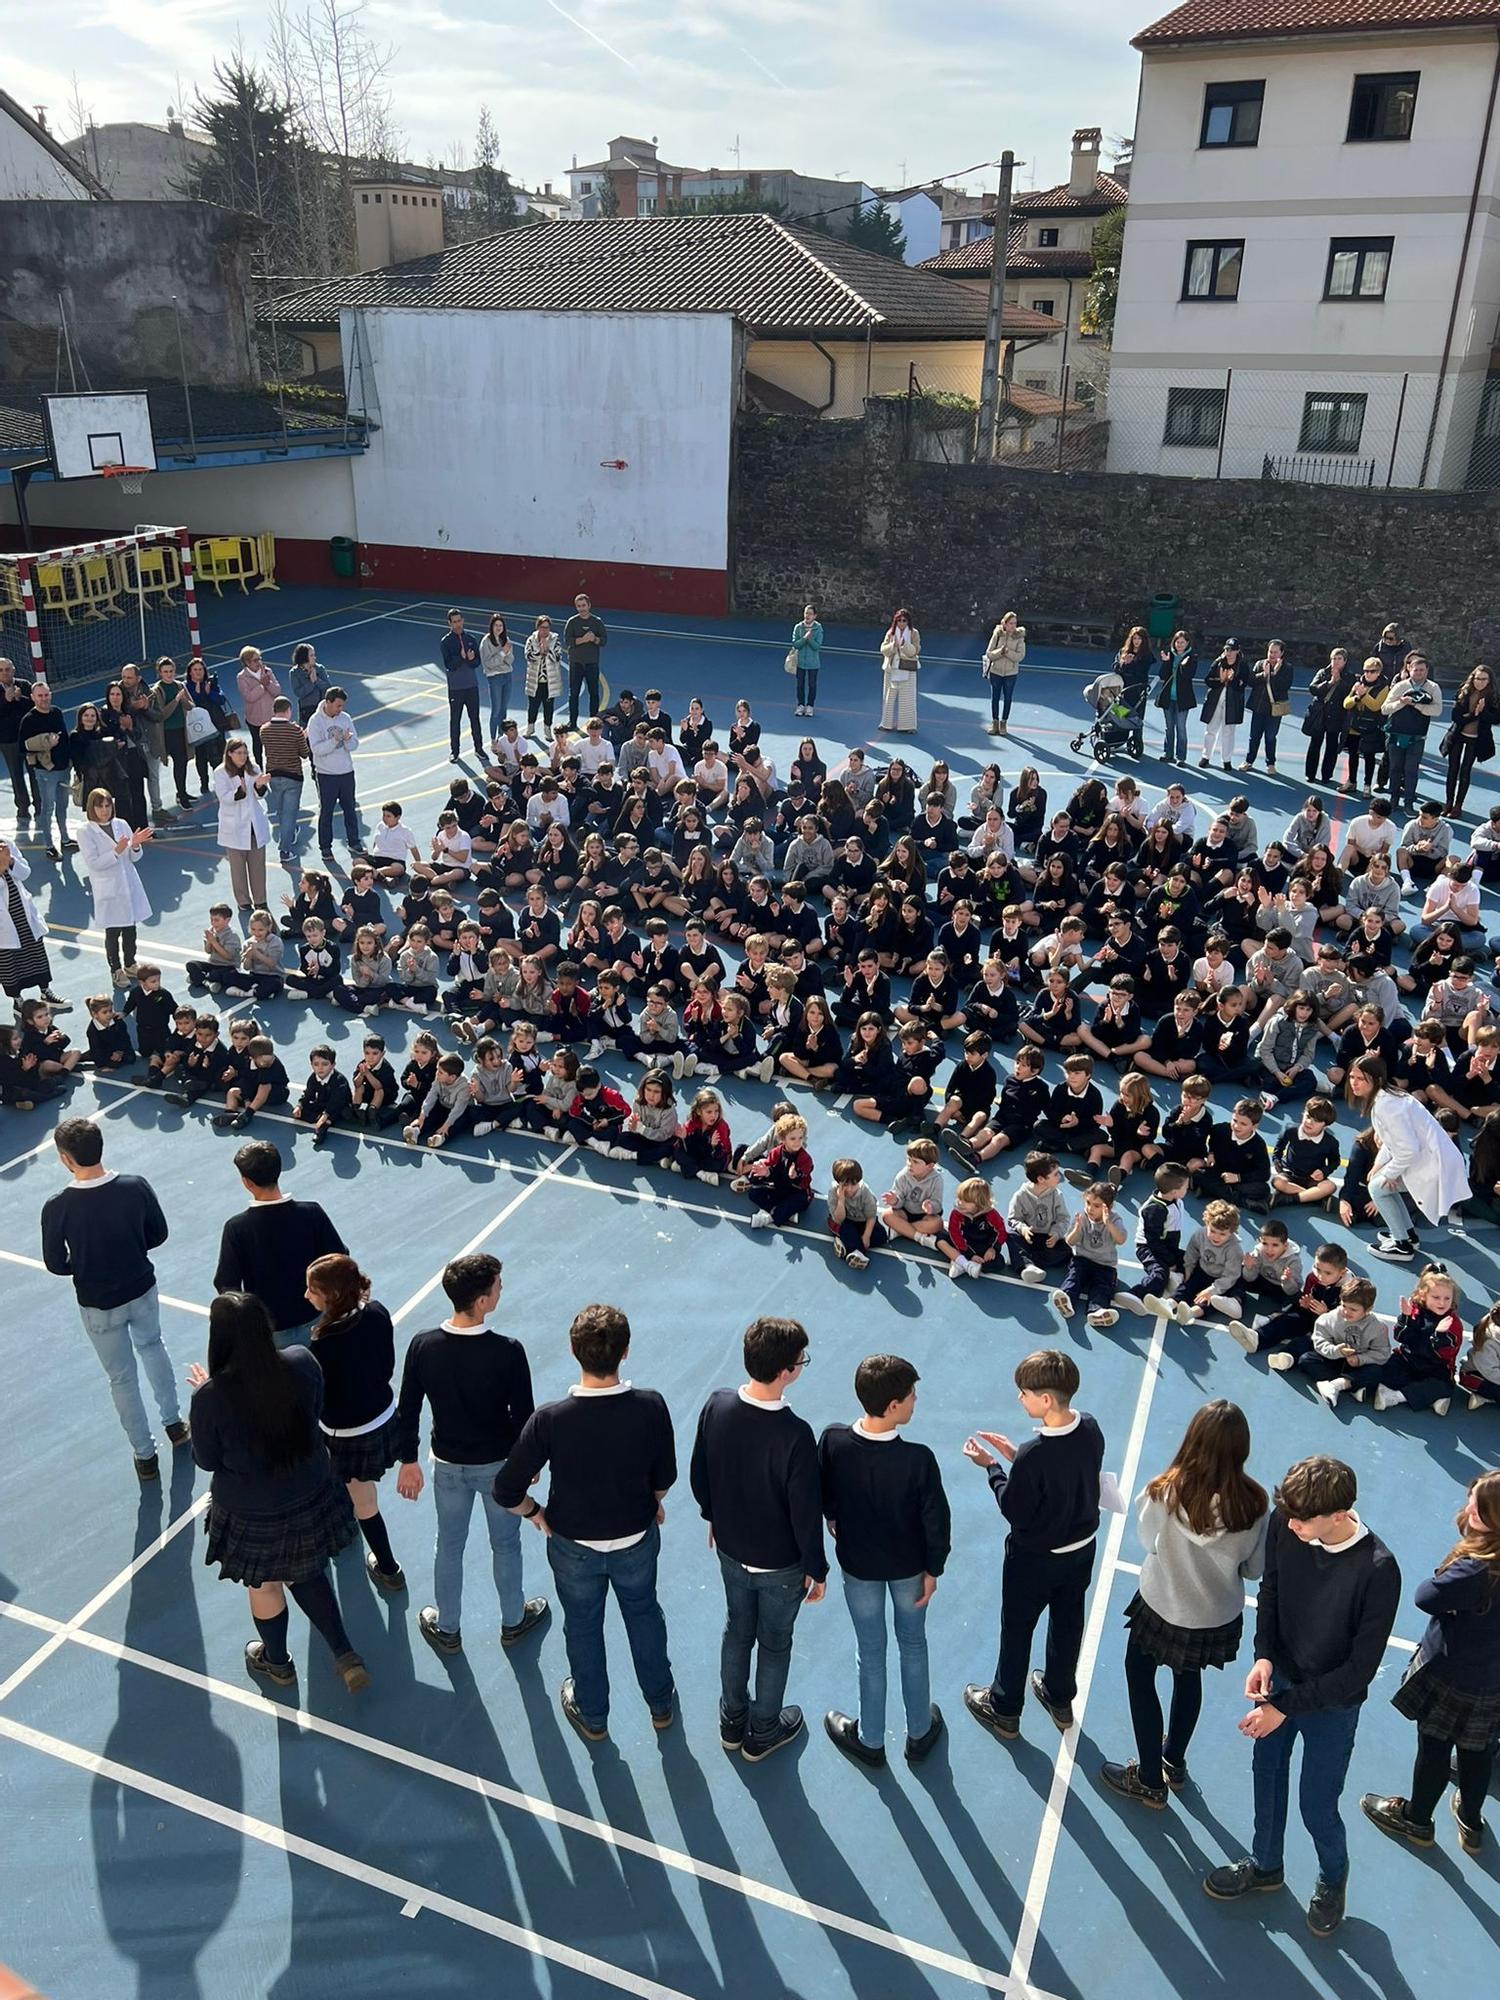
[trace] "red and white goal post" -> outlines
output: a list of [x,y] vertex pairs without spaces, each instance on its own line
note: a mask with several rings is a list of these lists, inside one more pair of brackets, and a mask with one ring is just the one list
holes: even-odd
[[129,534],[32,553],[0,553],[0,648],[20,670],[59,686],[115,677],[121,665],[133,661],[144,669],[165,654],[182,664],[202,654],[191,538],[186,527],[139,525]]

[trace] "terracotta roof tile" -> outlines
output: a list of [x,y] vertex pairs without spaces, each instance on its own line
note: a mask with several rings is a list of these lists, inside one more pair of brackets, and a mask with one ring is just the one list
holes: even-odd
[[1129,191],[1125,184],[1104,173],[1098,173],[1093,191],[1080,196],[1071,194],[1066,182],[1044,190],[1026,191],[1013,196],[1012,212],[1035,215],[1103,213],[1128,203]]
[[[493,310],[729,313],[755,331],[768,334],[852,334],[981,337],[986,307],[942,278],[854,247],[845,241],[761,214],[568,220],[502,233],[384,269],[334,279],[284,295],[261,316],[304,328],[336,325],[343,307]],[[1045,316],[1012,307],[1004,319],[1008,332],[1047,332],[1057,324]]]
[[1189,0],[1133,37],[1137,49],[1175,43],[1223,41],[1269,37],[1349,33],[1384,29],[1422,32],[1469,25],[1500,25],[1500,0]]
[[[1007,275],[1055,278],[1088,277],[1092,270],[1092,255],[1085,250],[1026,248],[1017,233],[1012,239],[1007,255]],[[917,268],[942,274],[948,277],[987,277],[993,266],[993,239],[991,235],[960,246],[923,261]]]

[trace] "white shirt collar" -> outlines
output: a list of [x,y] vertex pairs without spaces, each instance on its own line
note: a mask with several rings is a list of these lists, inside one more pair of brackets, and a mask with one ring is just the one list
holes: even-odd
[[1081,1413],[1073,1412],[1069,1421],[1066,1425],[1051,1427],[1044,1425],[1036,1426],[1037,1435],[1045,1439],[1057,1439],[1071,1434],[1078,1426],[1081,1420]]
[[1314,1540],[1310,1545],[1319,1548],[1332,1555],[1341,1555],[1357,1546],[1370,1532],[1355,1510],[1350,1509],[1350,1518],[1355,1524],[1354,1533],[1345,1540],[1335,1544],[1326,1543],[1320,1540]]
[[600,1387],[585,1387],[580,1384],[569,1385],[568,1396],[576,1398],[598,1398],[622,1395],[632,1388],[630,1381],[621,1381],[611,1385]]
[[443,1322],[441,1330],[459,1337],[472,1337],[488,1333],[492,1331],[486,1322],[474,1327],[460,1326],[450,1319]]
[[94,1176],[87,1179],[75,1179],[73,1183],[74,1187],[80,1190],[86,1190],[104,1186],[111,1182],[117,1177],[114,1170],[106,1170],[102,1175]]
[[900,1432],[895,1430],[885,1432],[873,1433],[864,1428],[864,1418],[855,1420],[851,1428],[853,1433],[863,1441],[881,1444],[886,1444],[899,1441]]
[[748,1406],[763,1412],[779,1412],[786,1407],[784,1399],[767,1400],[751,1396],[746,1387],[742,1385],[737,1390],[738,1398]]

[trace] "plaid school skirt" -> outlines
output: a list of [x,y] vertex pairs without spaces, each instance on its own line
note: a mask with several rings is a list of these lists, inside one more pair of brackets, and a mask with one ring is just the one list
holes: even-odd
[[352,1437],[323,1436],[336,1479],[341,1483],[353,1480],[377,1482],[385,1472],[398,1462],[397,1437],[397,1420],[394,1412],[389,1419],[374,1430]]
[[1484,1751],[1500,1740],[1500,1689],[1478,1694],[1456,1688],[1438,1677],[1431,1668],[1413,1660],[1391,1700],[1397,1710],[1417,1724],[1419,1732],[1466,1751]]
[[329,1559],[349,1544],[358,1532],[352,1504],[344,1487],[331,1471],[326,1482],[313,1494],[292,1507],[273,1514],[256,1515],[228,1509],[212,1498],[206,1517],[205,1564],[219,1563],[219,1578],[252,1587],[274,1582],[297,1584],[319,1575]]
[[1234,1660],[1241,1647],[1243,1620],[1241,1616],[1218,1628],[1198,1629],[1179,1627],[1160,1618],[1137,1592],[1125,1609],[1124,1616],[1130,1628],[1130,1643],[1155,1664],[1177,1672],[1196,1671],[1209,1667],[1220,1668]]

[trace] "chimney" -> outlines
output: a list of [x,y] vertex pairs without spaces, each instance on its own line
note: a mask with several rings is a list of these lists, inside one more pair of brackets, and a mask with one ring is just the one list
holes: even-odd
[[1075,129],[1072,141],[1071,166],[1068,187],[1071,196],[1080,197],[1091,195],[1095,190],[1102,146],[1102,130],[1096,127]]
[[169,107],[167,122],[167,129],[170,136],[180,139],[185,137],[185,129],[182,123],[173,110]]
[[37,104],[34,108],[35,122],[44,133],[49,130],[47,118],[47,107]]
[[549,180],[543,183],[543,193],[547,196],[551,196],[553,192],[553,183]]

